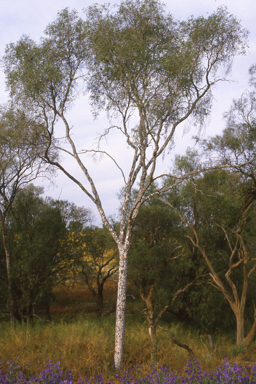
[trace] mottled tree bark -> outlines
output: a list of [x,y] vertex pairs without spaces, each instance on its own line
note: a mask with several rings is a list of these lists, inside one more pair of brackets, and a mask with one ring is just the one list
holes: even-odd
[[125,313],[126,301],[127,279],[128,255],[128,250],[124,251],[121,250],[120,255],[119,265],[118,282],[117,300],[116,311],[116,317],[115,340],[115,351],[114,358],[115,368],[118,370],[122,370],[124,366],[124,349],[125,327]]

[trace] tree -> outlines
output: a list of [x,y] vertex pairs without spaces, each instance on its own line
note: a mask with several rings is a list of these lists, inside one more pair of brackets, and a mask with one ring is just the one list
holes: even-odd
[[13,261],[12,272],[13,290],[15,306],[15,318],[19,321],[30,319],[31,321],[38,311],[42,308],[50,319],[50,311],[49,307],[52,296],[52,287],[59,282],[58,275],[60,271],[67,266],[69,261],[68,257],[61,252],[61,241],[64,237],[66,233],[65,223],[58,208],[53,208],[40,196],[43,192],[42,188],[35,187],[31,184],[19,191],[15,199],[10,224],[10,247]]
[[236,165],[235,169],[240,171],[240,173],[253,181],[255,178],[255,147],[256,143],[255,130],[256,118],[255,114],[256,108],[256,63],[250,67],[249,72],[250,78],[249,82],[250,88],[244,91],[240,98],[233,101],[232,105],[229,110],[224,116],[226,121],[226,127],[222,134],[214,136],[211,140],[206,139],[201,141],[197,138],[203,148],[211,157],[213,163],[222,163],[232,165]]
[[[225,278],[232,291],[227,290],[213,267],[207,254],[201,246],[197,231],[191,227],[195,235],[194,243],[201,253],[212,273],[213,285],[220,290],[229,303],[236,317],[237,335],[236,343],[245,347],[249,346],[256,334],[256,312],[254,308],[253,322],[246,337],[244,327],[246,302],[248,294],[249,278],[252,279],[252,275],[256,267],[255,260],[255,255],[253,249],[254,243],[254,239],[248,238],[248,226],[252,226],[253,219],[255,214],[254,207],[256,195],[255,153],[255,145],[256,99],[255,80],[256,66],[252,65],[249,71],[250,75],[250,83],[251,89],[244,92],[238,100],[233,100],[233,104],[230,109],[225,115],[226,121],[226,127],[222,135],[218,135],[201,143],[207,154],[210,155],[212,164],[221,164],[230,165],[236,173],[236,177],[240,179],[240,198],[242,202],[239,206],[237,214],[228,222],[224,224],[219,224],[223,231],[230,250],[229,263]],[[238,289],[234,282],[235,271],[242,268],[242,289]]]
[[[161,3],[154,0],[121,2],[115,14],[106,7],[94,6],[88,9],[85,23],[74,10],[70,12],[66,9],[59,13],[57,20],[47,27],[44,37],[38,45],[26,36],[17,43],[8,45],[4,59],[5,69],[10,95],[16,103],[29,105],[44,124],[48,137],[48,146],[44,156],[47,161],[58,168],[80,187],[83,191],[95,204],[101,216],[103,224],[109,231],[117,244],[119,252],[119,275],[116,317],[115,368],[121,370],[123,365],[127,269],[128,263],[128,255],[133,225],[140,208],[148,197],[146,192],[154,180],[165,176],[157,173],[157,161],[171,146],[175,131],[182,127],[182,123],[189,118],[200,124],[210,112],[211,88],[220,81],[225,79],[235,55],[245,53],[247,32],[242,29],[238,21],[224,9],[220,8],[207,18],[190,18],[184,22],[175,21],[171,16],[165,14]],[[101,139],[117,131],[121,134],[129,149],[130,168],[127,174],[118,162],[113,154],[102,149],[86,148],[75,143],[71,134],[71,126],[67,119],[67,111],[75,99],[79,90],[80,80],[85,78],[95,112],[104,107],[110,115],[121,118],[121,125],[113,124],[101,135]],[[118,233],[107,218],[95,183],[92,177],[86,161],[86,154],[91,152],[108,157],[118,169],[123,179],[125,192],[119,220],[120,224]],[[49,150],[53,147],[62,150],[76,161],[87,180],[87,184],[75,177],[72,171],[51,157]],[[137,198],[130,207],[130,199],[133,187],[139,185]],[[56,120],[62,121],[65,133],[60,136],[56,130]],[[191,177],[187,174],[183,179]]]
[[[35,187],[32,183],[27,186],[20,188],[14,200],[11,215],[9,219],[9,246],[12,257],[12,266],[11,273],[14,308],[14,318],[20,322],[24,320],[33,320],[35,316],[43,312],[50,318],[50,302],[52,298],[52,288],[67,278],[70,269],[74,262],[72,252],[67,248],[68,238],[68,227],[71,222],[73,227],[81,223],[77,222],[79,208],[72,203],[65,201],[55,201],[52,199],[42,197],[43,191],[43,187]],[[6,283],[5,278],[6,274],[4,269],[1,269],[0,275],[5,285]],[[87,218],[89,215],[89,211],[82,207],[81,212],[87,212]],[[0,252],[0,260],[3,260],[3,252]],[[6,286],[2,288],[6,291]]]
[[11,272],[11,255],[9,245],[9,225],[12,206],[15,198],[20,188],[33,180],[50,167],[42,160],[42,149],[44,145],[42,130],[42,126],[23,109],[16,109],[10,105],[6,107],[1,107],[0,112],[0,210],[1,230],[5,254],[8,284],[8,303],[11,323],[13,326],[14,318],[14,314]]
[[93,215],[90,209],[86,208],[82,206],[77,206],[73,203],[66,200],[55,200],[51,198],[47,197],[47,202],[54,208],[58,208],[65,223],[67,230],[71,232],[80,232],[90,225],[93,220]]
[[[164,197],[165,200],[170,202],[176,209],[180,211],[187,221],[193,225],[197,232],[201,242],[207,253],[213,265],[223,279],[223,253],[228,257],[227,243],[224,238],[222,230],[213,223],[221,220],[224,225],[228,225],[239,216],[240,198],[242,190],[241,179],[238,174],[229,173],[225,171],[215,170],[196,177],[178,188],[167,193]],[[209,286],[209,279],[208,284],[204,284],[197,286],[182,295],[182,300],[173,307],[173,312],[181,322],[185,321],[199,328],[200,332],[209,333],[214,333],[218,330],[226,331],[235,326],[232,311],[228,310],[226,302],[212,286]],[[199,251],[191,242],[187,236],[191,236],[188,226],[183,225],[183,230],[184,238],[179,240],[185,249],[191,263],[192,271],[195,273],[189,276],[192,281],[197,274],[205,274],[209,273],[208,267],[203,260]],[[178,175],[190,169],[198,169],[202,167],[203,156],[201,156],[194,151],[187,151],[186,156],[176,159],[174,172]]]
[[[97,304],[97,310],[98,316],[102,315],[104,307],[104,301],[103,296],[104,286],[107,280],[113,276],[118,270],[117,250],[116,245],[106,228],[88,227],[79,233],[71,232],[71,243],[74,243],[73,252],[72,251],[75,262],[75,269],[79,276],[81,278],[85,281]],[[96,281],[97,288],[95,289],[93,283]]]
[[250,89],[245,91],[238,100],[234,100],[230,109],[225,115],[226,123],[226,127],[222,135],[217,135],[210,140],[204,140],[200,142],[205,152],[212,159],[212,163],[217,164],[222,164],[234,166],[234,170],[242,175],[244,190],[244,202],[243,209],[245,209],[256,199],[256,165],[255,161],[256,157],[256,76],[256,66],[254,63],[249,70],[250,78]]
[[[255,228],[255,211],[252,204],[244,204],[246,199],[243,195],[244,189],[242,176],[237,173],[218,170],[205,175],[198,179],[185,185],[182,195],[186,198],[182,201],[171,201],[171,197],[164,202],[175,211],[180,217],[188,231],[187,236],[195,249],[199,251],[208,269],[211,280],[210,284],[221,293],[229,304],[235,316],[236,322],[236,344],[248,347],[256,335],[256,316],[255,312],[247,335],[245,337],[245,320],[246,300],[248,303],[248,295],[250,281],[256,266],[255,259],[253,228]],[[196,210],[194,203],[196,199]]]
[[[146,319],[150,338],[152,345],[152,358],[155,362],[157,344],[156,331],[159,322],[165,312],[172,307],[175,301],[179,296],[183,292],[198,281],[197,271],[192,264],[187,251],[183,240],[184,232],[177,215],[156,198],[152,198],[146,202],[140,210],[135,222],[129,255],[129,262],[128,279],[137,287],[140,296],[146,306],[142,312]],[[175,342],[181,346],[185,346],[172,339],[171,341]],[[152,187],[148,193],[152,192]]]

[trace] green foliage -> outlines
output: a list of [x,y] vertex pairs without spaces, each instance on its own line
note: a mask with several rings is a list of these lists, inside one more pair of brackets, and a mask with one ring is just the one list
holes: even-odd
[[[69,11],[65,9],[59,13],[56,21],[48,25],[45,31],[46,36],[42,39],[40,44],[37,44],[27,36],[23,36],[17,44],[9,44],[6,49],[5,61],[5,70],[7,77],[7,85],[11,92],[11,96],[16,98],[16,102],[25,105],[36,101],[37,107],[37,115],[41,113],[48,113],[51,109],[58,110],[62,112],[72,103],[75,94],[77,79],[77,71],[83,66],[86,55],[87,46],[85,42],[86,31],[84,22],[78,16],[76,11]],[[31,104],[32,109],[34,104]]]
[[243,182],[247,181],[248,185],[245,184],[245,190],[250,191],[255,197],[255,172],[256,142],[256,97],[255,64],[251,66],[249,71],[250,77],[250,88],[244,92],[239,99],[234,100],[229,110],[225,115],[226,127],[221,135],[217,135],[209,139],[203,140],[201,144],[205,152],[212,160],[216,164],[230,165],[234,170],[239,171],[243,178]]
[[[187,21],[179,22],[170,15],[165,14],[163,5],[156,0],[144,1],[123,1],[114,14],[109,7],[96,5],[88,8],[88,38],[90,42],[89,50],[90,54],[88,63],[92,75],[89,81],[89,88],[94,105],[98,108],[105,106],[108,110],[117,111],[128,118],[127,108],[132,111],[137,109],[141,117],[146,119],[149,138],[158,131],[159,125],[163,124],[165,128],[165,134],[169,133],[168,127],[177,122],[187,112],[200,123],[209,112],[211,96],[207,92],[216,80],[217,70],[222,66],[229,68],[233,55],[244,53],[247,32],[242,29],[238,21],[223,8],[219,8],[216,12],[207,18],[191,18]],[[129,140],[134,144],[138,143],[142,131],[134,128],[129,136]],[[196,100],[195,105],[190,109],[191,103]],[[204,97],[197,100],[199,93]],[[204,80],[209,75],[211,79]]]
[[[243,218],[244,202],[246,198],[246,188],[248,188],[248,182],[243,175],[237,172],[222,170],[215,170],[210,172],[206,172],[201,176],[195,176],[193,180],[187,182],[182,186],[164,196],[177,210],[181,212],[186,221],[195,228],[201,246],[207,254],[212,264],[228,291],[232,294],[231,288],[225,279],[225,275],[230,265],[230,245],[235,245],[237,227]],[[201,328],[208,332],[213,332],[219,329],[228,330],[235,326],[233,313],[227,304],[219,295],[218,291],[208,286],[194,287],[193,292],[188,292],[183,295],[183,300],[176,305],[175,309],[181,314],[181,318],[186,318],[185,314]],[[251,249],[250,257],[255,257],[255,252],[253,247],[254,241],[254,234],[256,229],[255,212],[253,205],[247,213],[246,222],[242,231],[243,240],[247,250]],[[210,272],[199,251],[188,238],[187,246],[193,266],[200,273]],[[252,305],[254,293],[255,275],[251,275],[247,297],[246,320],[246,330],[250,329],[254,317]],[[187,156],[178,158],[177,168],[182,175],[184,167],[186,172],[189,164],[197,164],[198,153],[187,152]],[[244,281],[243,266],[238,264],[236,268],[232,269],[232,279],[235,283],[239,296],[241,296]],[[195,242],[195,236],[193,232],[187,225],[183,224],[184,232],[187,237]],[[240,261],[239,249],[233,257],[233,262]],[[254,263],[252,259],[248,263],[248,271]],[[230,243],[227,240],[227,234]]]
[[30,116],[25,109],[20,109],[10,106],[0,107],[0,213],[1,220],[4,219],[10,209],[19,187],[26,183],[31,182],[39,173],[47,168],[42,162],[41,156],[44,148],[42,126]]
[[[20,189],[15,199],[9,225],[9,246],[12,262],[11,267],[12,289],[14,304],[14,311],[15,318],[19,321],[29,318],[32,319],[35,314],[41,311],[50,317],[49,306],[52,297],[52,287],[59,282],[69,264],[71,255],[63,251],[63,242],[66,237],[67,230],[65,220],[57,203],[54,207],[53,200],[51,205],[41,197],[43,189],[30,184],[27,188]],[[3,284],[6,284],[6,277],[5,254],[1,250],[1,274]],[[3,307],[6,301],[4,298]],[[66,207],[68,204],[63,202]],[[70,215],[69,220],[73,219]]]
[[67,201],[59,200],[55,200],[48,197],[47,201],[52,207],[60,210],[62,218],[65,222],[66,227],[70,232],[74,232],[78,233],[85,229],[88,225],[92,223],[93,216],[90,210],[84,207],[79,207],[74,204]]
[[189,281],[190,275],[195,276],[195,272],[186,252],[183,241],[183,233],[178,216],[159,200],[155,198],[147,201],[140,210],[135,223],[129,254],[129,263],[128,278],[136,286],[140,293],[145,297],[149,296],[150,289],[154,288],[154,295],[152,302],[156,313],[166,305],[168,305],[176,291],[186,285]]
[[[131,244],[128,277],[146,298],[153,284],[154,290],[153,306],[156,312],[169,302],[176,291],[192,281],[198,276],[207,274],[209,270],[197,248],[193,246],[189,238],[194,238],[193,232],[181,222],[176,213],[157,199],[149,199],[141,209],[136,220]],[[225,282],[225,275],[229,267],[230,248],[222,228],[228,228],[235,231],[241,218],[241,210],[244,194],[244,181],[242,175],[224,170],[215,170],[210,172],[206,172],[201,176],[197,176],[183,185],[165,194],[165,199],[181,212],[188,222],[196,229],[201,244],[208,254],[213,266],[221,278]],[[196,285],[180,295],[168,311],[179,320],[192,323],[201,330],[213,334],[219,330],[228,331],[235,326],[235,319],[231,309],[216,289],[207,284]],[[201,167],[198,153],[194,151],[188,151],[186,156],[177,158],[175,166],[176,172],[180,175]],[[252,208],[247,218],[247,224],[243,231],[243,238],[248,250],[254,242],[254,234],[256,229],[255,213]],[[243,267],[238,267],[232,271],[232,278],[235,282],[240,296],[243,284]],[[254,317],[252,305],[248,305],[246,312],[246,330],[249,329]],[[254,295],[255,276],[252,275],[249,284],[248,303],[252,303]],[[237,238],[235,234],[229,233],[229,239],[232,243]],[[174,260],[169,260],[180,253],[184,256]],[[178,245],[182,247],[173,252]],[[230,287],[225,283],[227,288],[231,291]],[[250,261],[247,268],[251,267]],[[209,279],[205,278],[209,284]]]
[[[4,65],[8,88],[11,96],[17,105],[26,105],[32,112],[37,120],[40,117],[50,135],[50,142],[54,143],[54,134],[52,128],[60,117],[67,127],[64,114],[76,98],[81,84],[80,79],[85,78],[91,98],[96,110],[105,106],[109,112],[120,113],[124,122],[123,132],[127,137],[128,144],[135,148],[139,143],[147,146],[156,134],[158,144],[163,138],[163,147],[161,153],[173,136],[172,128],[190,116],[201,124],[210,110],[211,98],[210,89],[213,84],[226,76],[216,74],[222,66],[227,72],[235,55],[244,54],[248,32],[242,28],[238,20],[227,12],[225,8],[220,8],[207,18],[191,18],[183,22],[176,21],[171,15],[165,13],[163,4],[155,0],[128,0],[122,2],[113,13],[107,5],[101,6],[95,5],[87,9],[86,21],[82,20],[74,10],[70,11],[66,8],[59,13],[55,21],[48,25],[39,45],[25,35],[15,44],[8,44],[4,58]],[[141,121],[129,129],[127,124],[136,109]]]

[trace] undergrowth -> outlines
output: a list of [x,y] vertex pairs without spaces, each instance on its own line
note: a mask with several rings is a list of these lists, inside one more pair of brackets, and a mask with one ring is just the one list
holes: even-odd
[[[31,323],[16,324],[13,330],[8,323],[0,322],[0,358],[3,373],[9,370],[9,363],[16,357],[23,375],[32,377],[45,370],[50,361],[59,363],[64,375],[72,370],[72,377],[77,381],[79,377],[101,377],[101,380],[113,380],[117,382],[120,378],[116,378],[113,366],[115,317],[114,313],[100,318],[86,308],[93,308],[93,298],[80,289],[72,292],[69,288],[67,297],[63,288],[51,309],[53,320],[49,321],[37,320]],[[161,325],[168,330],[157,329],[157,350],[152,359],[152,349],[145,320],[139,311],[129,311],[129,302],[126,320],[125,358],[125,371],[132,370],[139,365],[144,376],[150,371],[153,363],[156,370],[160,372],[161,367],[168,367],[168,372],[172,371],[183,372],[190,356],[187,350],[173,343],[173,339],[188,346],[194,352],[192,357],[200,361],[202,371],[214,372],[215,368],[224,363],[224,357],[228,356],[239,364],[251,366],[255,364],[255,342],[246,350],[238,347],[234,348],[234,343],[232,339],[226,336],[215,334],[213,336],[215,344],[215,350],[211,352],[206,338],[197,331],[190,329],[182,324],[166,323]],[[111,307],[113,295],[113,286],[110,291],[106,291],[106,296]],[[77,307],[84,310],[77,311]]]

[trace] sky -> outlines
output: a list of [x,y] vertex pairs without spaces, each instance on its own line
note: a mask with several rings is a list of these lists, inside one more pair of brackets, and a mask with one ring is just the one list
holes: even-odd
[[[229,79],[233,81],[220,84],[213,90],[214,98],[211,116],[201,135],[203,139],[221,133],[225,126],[223,113],[229,109],[233,99],[239,98],[242,93],[248,86],[248,70],[251,65],[256,62],[256,0],[166,0],[166,11],[172,13],[175,19],[185,20],[192,15],[196,17],[202,15],[206,17],[220,6],[226,6],[228,11],[234,15],[240,20],[243,27],[249,29],[249,46],[246,56],[236,57]],[[37,42],[43,34],[45,27],[56,18],[57,12],[67,7],[77,10],[82,17],[84,8],[94,4],[94,1],[68,0],[13,0],[0,0],[0,58],[4,53],[7,43],[18,41],[23,34],[28,35]],[[96,161],[89,159],[89,169],[94,179],[107,215],[115,215],[119,204],[117,195],[123,185],[120,173],[112,169],[109,159],[103,159]],[[73,126],[74,134],[80,144],[84,142],[95,144],[95,139],[102,130],[108,126],[108,118],[103,112],[96,121],[93,117],[87,97],[83,96],[78,99],[69,115],[70,121]],[[100,225],[100,219],[93,204],[78,187],[69,180],[65,175],[58,173],[50,184],[46,179],[36,182],[45,187],[45,194],[56,199],[65,199],[78,205],[91,209],[95,217],[95,224]],[[126,170],[125,148],[121,142],[121,138],[117,135],[110,138],[106,144],[109,151],[114,154],[116,159]],[[193,145],[191,137],[197,133],[192,127],[188,133],[184,132],[175,138],[175,147],[172,154],[183,154],[188,146]],[[6,90],[3,69],[0,67],[0,104],[8,101],[8,94]],[[160,158],[159,168],[167,170],[171,167],[171,162]],[[67,159],[63,158],[63,164],[71,166],[74,174],[79,175],[76,164],[72,164]],[[98,0],[97,4],[105,4],[105,0]],[[108,3],[114,4],[120,2],[111,0]],[[82,183],[84,182],[83,175],[80,175]]]

